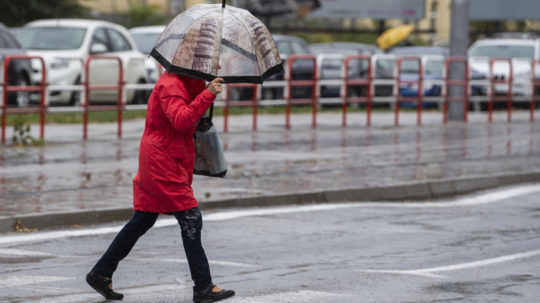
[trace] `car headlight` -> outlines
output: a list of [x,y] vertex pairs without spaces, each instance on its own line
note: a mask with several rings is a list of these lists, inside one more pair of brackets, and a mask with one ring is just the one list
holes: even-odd
[[55,70],[68,68],[69,66],[69,60],[64,58],[54,58],[50,63],[49,68]]

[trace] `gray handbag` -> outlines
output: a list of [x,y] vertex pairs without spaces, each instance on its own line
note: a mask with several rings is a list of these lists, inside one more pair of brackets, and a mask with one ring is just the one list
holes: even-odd
[[210,109],[209,116],[204,116],[199,122],[194,136],[195,142],[195,150],[196,154],[194,168],[194,174],[215,177],[224,178],[227,172],[227,164],[225,159],[223,150],[218,133],[212,122],[213,112],[213,103]]

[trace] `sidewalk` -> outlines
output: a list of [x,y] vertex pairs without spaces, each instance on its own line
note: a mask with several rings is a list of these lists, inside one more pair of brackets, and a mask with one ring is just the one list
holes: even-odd
[[[528,112],[514,112],[513,123],[506,123],[506,113],[496,113],[494,123],[489,125],[485,114],[471,114],[469,124],[453,123],[442,125],[440,113],[423,113],[424,126],[416,127],[416,113],[401,113],[401,127],[393,127],[393,113],[373,113],[373,127],[365,128],[365,113],[349,113],[349,127],[342,130],[340,113],[325,113],[318,116],[319,128],[311,130],[311,114],[293,115],[291,131],[284,130],[284,115],[260,115],[258,132],[251,132],[251,116],[232,116],[229,122],[230,132],[222,137],[230,169],[226,179],[195,177],[194,190],[203,207],[219,206],[269,205],[282,203],[315,202],[330,200],[328,193],[344,193],[358,190],[350,199],[359,200],[375,199],[392,200],[435,197],[434,192],[412,194],[410,184],[437,184],[451,188],[446,194],[460,193],[482,188],[527,181],[540,181],[540,135],[537,131],[540,123],[528,123]],[[110,210],[108,219],[122,219],[131,207],[132,199],[131,181],[137,170],[137,157],[139,140],[144,126],[144,120],[124,122],[124,139],[116,140],[116,124],[89,125],[89,142],[82,143],[82,125],[48,125],[46,129],[46,147],[28,148],[0,147],[0,222],[0,233],[10,230],[14,218],[30,215],[34,217],[50,214],[75,212],[96,215],[90,211]],[[375,192],[385,192],[384,188],[394,188],[393,194],[367,195],[369,188],[378,188]],[[215,123],[222,130],[223,121],[217,116]],[[449,180],[464,180],[458,186]],[[39,128],[35,125],[31,131],[37,135]],[[297,197],[306,193],[319,193],[309,196]],[[479,180],[475,185],[467,180]],[[282,195],[272,199],[266,197]]]

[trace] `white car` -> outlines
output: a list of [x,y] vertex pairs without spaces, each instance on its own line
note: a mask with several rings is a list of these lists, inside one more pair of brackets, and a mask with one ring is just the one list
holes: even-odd
[[[471,72],[473,73],[473,79],[489,79],[490,71],[490,62],[492,58],[503,59],[511,59],[513,67],[513,84],[512,86],[513,94],[525,96],[532,94],[531,77],[532,60],[536,60],[540,59],[540,40],[530,39],[487,39],[478,41],[471,46],[469,50],[469,60]],[[508,62],[496,61],[493,67],[494,80],[508,80],[510,75],[510,70]],[[494,86],[495,93],[504,95],[508,93],[509,86],[503,83],[499,83]],[[482,89],[485,94],[490,87]],[[537,69],[536,74],[538,78],[540,74]]]
[[[129,30],[132,37],[139,51],[146,55],[150,54],[158,39],[160,35],[164,30],[166,26],[145,26],[143,27],[136,27]],[[145,67],[147,74],[148,80],[152,83],[157,82],[160,72],[159,73],[160,66],[158,62],[153,58],[148,55],[145,62]]]
[[[47,66],[47,82],[51,85],[74,85],[82,83],[84,79],[84,69],[83,65],[89,56],[94,55],[116,56],[122,59],[124,80],[128,84],[141,84],[148,83],[144,62],[145,56],[136,49],[135,44],[126,29],[119,25],[104,21],[79,19],[51,19],[31,22],[16,32],[17,37],[28,51],[28,55],[43,56]],[[90,85],[114,85],[118,83],[118,63],[112,60],[97,60],[90,65]],[[49,94],[49,102],[53,104],[65,104],[76,105],[81,103],[81,92],[54,90]],[[116,102],[117,90],[92,90],[89,98],[91,103]],[[123,102],[134,103],[146,103],[147,92],[143,91],[125,90]],[[41,82],[41,67],[35,59],[33,65],[34,72],[32,78],[34,83]]]

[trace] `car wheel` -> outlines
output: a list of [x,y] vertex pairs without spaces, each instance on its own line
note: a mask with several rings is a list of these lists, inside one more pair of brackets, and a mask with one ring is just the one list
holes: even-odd
[[[15,102],[17,107],[26,107],[29,105],[30,101],[30,92],[26,92],[20,91],[16,93]],[[28,86],[30,82],[23,77],[21,77],[17,82],[16,86]]]
[[[146,104],[150,95],[149,91],[147,90],[135,90],[135,92],[131,102],[133,104]],[[140,80],[136,83],[139,84],[146,84],[146,81],[144,80]]]
[[[82,92],[80,91],[73,91],[70,97],[69,105],[74,106],[81,106],[82,104]],[[81,80],[79,76],[74,83],[74,85],[79,85],[81,84]]]

